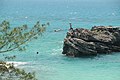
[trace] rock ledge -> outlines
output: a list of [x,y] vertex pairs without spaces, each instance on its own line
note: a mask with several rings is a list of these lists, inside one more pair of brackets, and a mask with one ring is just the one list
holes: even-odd
[[65,39],[64,38],[64,43],[63,50],[62,54],[66,54],[64,55],[69,56],[77,57],[84,56],[91,56],[99,54],[104,54],[114,52],[120,52],[120,27],[104,26],[95,26],[90,30],[82,28],[78,28],[74,29],[71,28],[67,33],[67,35]]

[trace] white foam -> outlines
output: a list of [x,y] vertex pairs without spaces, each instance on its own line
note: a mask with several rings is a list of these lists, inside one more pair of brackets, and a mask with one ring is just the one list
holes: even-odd
[[112,13],[113,16],[115,16],[115,13]]
[[6,63],[11,64],[13,63],[15,67],[18,66],[29,64],[26,62],[19,62],[13,61],[9,61]]
[[27,19],[29,17],[26,16],[25,18]]
[[58,53],[62,51],[62,47],[61,49],[53,49],[51,54],[54,55],[60,54]]

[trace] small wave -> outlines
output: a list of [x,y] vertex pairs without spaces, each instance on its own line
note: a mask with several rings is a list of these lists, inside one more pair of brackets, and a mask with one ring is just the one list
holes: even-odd
[[70,12],[69,14],[73,15],[78,13],[76,12]]
[[51,55],[55,55],[59,54],[62,50],[62,48],[58,49],[53,49]]
[[115,16],[115,13],[112,13],[113,16]]
[[9,64],[14,64],[15,67],[28,64],[28,62],[21,62],[11,61],[6,62]]
[[63,43],[65,42],[63,41],[58,41],[56,43],[64,44]]
[[26,16],[25,18],[27,19],[29,17]]

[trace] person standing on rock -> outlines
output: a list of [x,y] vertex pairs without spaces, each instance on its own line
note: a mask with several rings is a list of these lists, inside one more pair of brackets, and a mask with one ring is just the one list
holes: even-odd
[[72,27],[72,24],[70,23],[68,24],[70,25],[69,32],[67,32],[68,35],[66,36],[70,38],[73,37],[74,31]]
[[72,23],[69,23],[70,27],[69,31],[70,30],[73,30],[72,25]]

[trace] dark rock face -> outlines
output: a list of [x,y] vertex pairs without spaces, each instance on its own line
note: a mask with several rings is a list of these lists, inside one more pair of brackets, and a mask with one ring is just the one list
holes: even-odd
[[100,54],[104,54],[114,52],[120,52],[120,28],[118,27],[114,27],[116,28],[109,26],[108,27],[102,26],[95,26],[90,30],[81,28],[73,29],[75,30],[71,29],[67,32],[67,35],[65,39],[64,38],[64,43],[63,50],[62,54],[66,54],[64,55],[68,56],[78,57],[83,56],[90,56]]

